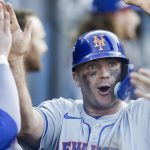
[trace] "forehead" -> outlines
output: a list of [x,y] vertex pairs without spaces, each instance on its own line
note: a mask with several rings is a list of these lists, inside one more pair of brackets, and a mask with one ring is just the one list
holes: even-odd
[[117,58],[99,58],[101,59],[97,59],[89,61],[85,63],[81,64],[81,66],[90,64],[95,63],[101,64],[105,63],[109,63],[110,61],[114,61],[118,63],[121,63],[121,60]]
[[41,37],[45,37],[45,32],[44,27],[40,19],[36,16],[31,16],[28,18],[32,20],[32,35],[34,38],[38,37],[36,38]]
[[112,61],[116,63],[118,63],[122,64],[122,61],[120,59],[116,58],[99,58],[101,59],[97,59],[86,62],[77,66],[76,68],[77,70],[90,65],[93,64],[97,64],[101,65],[105,64],[112,63]]

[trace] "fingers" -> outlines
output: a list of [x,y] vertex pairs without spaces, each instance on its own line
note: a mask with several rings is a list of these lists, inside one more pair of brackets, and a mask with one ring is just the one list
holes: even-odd
[[145,99],[149,99],[150,101],[150,94],[148,94],[141,90],[137,89],[136,88],[135,93],[138,97],[144,97]]
[[124,2],[128,4],[132,4],[134,2],[131,0],[124,0]]
[[29,19],[26,24],[25,27],[24,32],[24,36],[29,38],[29,41],[31,39],[31,35],[32,25],[32,21],[33,20]]
[[0,0],[0,3],[4,6],[5,5],[5,1],[4,0]]
[[0,1],[0,26],[2,30],[3,31],[7,33],[10,31],[10,16],[7,10],[4,2],[2,1]]
[[150,70],[142,68],[139,70],[139,73],[149,78],[150,78]]
[[4,30],[6,33],[10,33],[10,16],[8,12],[6,10],[4,13],[5,18],[4,23]]
[[124,0],[125,3],[133,5],[140,6],[141,0]]
[[5,6],[5,3],[4,2],[0,0],[0,54],[5,56],[8,57],[8,53],[9,55],[12,39],[12,38],[10,30],[10,16]]
[[144,11],[150,15],[150,0],[124,0],[125,3],[137,6],[144,10]]
[[18,28],[19,28],[19,26],[15,13],[13,8],[11,4],[12,3],[7,2],[9,3],[6,3],[6,7],[10,15],[11,31],[12,31],[12,32]]
[[4,9],[2,4],[0,2],[0,27],[3,31],[4,27]]
[[131,79],[131,83],[135,85],[136,86],[140,86],[138,85],[142,86],[140,85],[147,87],[149,87],[150,89],[150,80],[148,75],[149,73],[148,72],[144,70],[143,74],[138,73],[134,72],[130,74]]
[[131,83],[134,84],[136,89],[135,90],[135,94],[139,97],[143,97],[147,99],[150,99],[150,93],[149,95],[150,91],[150,70],[142,68],[139,70],[139,73],[134,72],[130,74],[131,79]]
[[31,19],[29,20],[28,20],[25,26],[24,32],[23,37],[24,35],[25,43],[24,43],[26,46],[26,50],[28,50],[30,45],[29,42],[30,44],[31,38],[31,33],[32,27],[32,23]]

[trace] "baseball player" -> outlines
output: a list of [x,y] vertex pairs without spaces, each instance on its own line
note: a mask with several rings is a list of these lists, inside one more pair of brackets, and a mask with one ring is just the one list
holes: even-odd
[[19,100],[16,85],[7,59],[8,59],[8,55],[10,51],[12,39],[10,29],[10,16],[3,4],[4,3],[0,3],[0,51],[0,150],[4,150],[8,149],[11,150],[15,149],[20,150],[19,146],[17,149],[15,139],[20,130],[21,123],[20,118]]
[[[150,103],[148,99],[142,98],[135,101],[130,101],[127,103],[123,101],[128,97],[132,89],[133,89],[131,84],[129,75],[132,70],[133,72],[133,67],[124,53],[124,49],[122,44],[116,35],[110,32],[102,30],[94,30],[96,31],[91,31],[79,37],[73,49],[73,65],[72,69],[73,73],[73,78],[76,83],[81,89],[83,96],[83,100],[70,100],[62,98],[56,99],[42,103],[39,107],[33,109],[26,85],[22,64],[23,61],[22,56],[25,48],[19,50],[23,53],[15,53],[18,50],[14,48],[11,50],[16,54],[14,59],[10,60],[10,64],[14,73],[20,98],[22,117],[22,136],[25,141],[37,149],[46,150],[100,150],[145,150],[149,150],[149,127]],[[132,73],[131,80],[137,87],[140,83],[144,88],[148,89],[150,87],[143,83],[149,78],[149,74],[144,73],[138,74]],[[11,19],[16,30],[19,30],[13,9],[9,6],[9,11],[11,15]],[[142,81],[137,80],[141,75],[145,77]],[[16,41],[12,44],[18,44]]]
[[[33,114],[33,120],[36,125],[32,125],[30,129],[30,136],[35,144],[40,138],[40,149],[44,149],[77,150],[75,149],[84,150],[95,150],[99,149],[112,150],[142,150],[140,149],[149,150],[149,142],[144,139],[148,139],[149,125],[148,119],[150,114],[150,102],[143,98],[133,101],[131,100],[128,104],[120,100],[123,99],[129,94],[130,85],[128,75],[130,69],[131,71],[132,67],[127,57],[125,56],[123,46],[117,37],[111,32],[99,30],[89,32],[78,38],[73,51],[73,77],[77,85],[80,86],[83,96],[83,100],[67,100],[62,98],[44,102],[37,108],[29,113]],[[119,86],[115,87],[118,82]],[[35,114],[37,118],[34,120]]]

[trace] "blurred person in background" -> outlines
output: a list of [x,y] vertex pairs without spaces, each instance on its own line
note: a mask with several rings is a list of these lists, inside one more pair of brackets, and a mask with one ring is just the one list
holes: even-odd
[[[142,66],[143,64],[143,60],[141,57],[141,52],[142,54],[139,44],[139,28],[141,21],[140,15],[138,13],[140,9],[139,8],[134,6],[128,5],[122,0],[92,0],[90,5],[88,9],[89,11],[89,15],[86,20],[85,20],[79,24],[78,28],[75,29],[76,31],[74,35],[75,38],[89,31],[98,29],[102,29],[110,31],[118,35],[119,38],[123,41],[127,56],[134,65],[136,70]],[[81,92],[78,89],[79,93]],[[78,93],[77,91],[74,93]]]
[[[27,81],[30,93],[32,98],[33,104],[33,105],[37,105],[39,103],[35,94],[36,90],[37,89],[32,89],[36,86],[39,86],[40,88],[40,83],[35,77],[38,72],[41,71],[42,67],[42,58],[43,56],[46,52],[48,48],[47,49],[47,44],[45,39],[46,35],[44,27],[42,22],[40,19],[33,11],[25,9],[16,9],[15,11],[18,22],[22,31],[24,31],[25,27],[26,24],[28,20],[32,20],[32,28],[31,37],[30,46],[25,56],[24,57],[24,63],[27,76]],[[35,76],[32,76],[32,75],[36,75]]]
[[36,71],[40,71],[42,66],[41,59],[41,58],[43,55],[47,50],[47,45],[45,39],[46,34],[42,23],[41,21],[32,11],[24,9],[17,9],[16,11],[15,9],[16,16],[21,29],[24,31],[25,25],[29,19],[32,20],[32,27],[31,40],[29,49],[26,54],[24,58],[25,70],[26,68],[27,73],[30,72]]
[[124,43],[126,51],[127,57],[129,57],[132,63],[135,64],[135,67],[138,68],[142,66],[143,62],[141,58],[141,51],[138,44],[139,42],[139,34],[138,36],[139,31],[139,27],[141,20],[141,19],[137,11],[139,8],[125,4],[125,2],[121,0],[92,0],[91,7],[90,5],[89,12],[89,16],[87,20],[81,23],[81,24],[78,29],[77,33],[77,37],[82,34],[89,31],[97,29],[102,29],[107,30],[113,32],[118,35],[118,37],[122,39]]
[[86,32],[100,28],[101,29],[107,29],[112,32],[116,33],[121,39],[131,39],[131,40],[137,37],[137,30],[138,26],[140,23],[140,19],[139,15],[135,11],[136,7],[130,6],[126,4],[121,0],[110,0],[112,1],[107,0],[103,1],[104,0],[93,0],[89,9],[89,18],[84,22],[82,24],[79,29],[79,34],[82,34]]

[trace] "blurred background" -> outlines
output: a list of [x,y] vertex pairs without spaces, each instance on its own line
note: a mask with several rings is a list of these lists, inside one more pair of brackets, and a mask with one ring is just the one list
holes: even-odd
[[[90,3],[90,0],[6,0],[12,3],[15,9],[22,8],[31,10],[35,12],[37,16],[41,19],[42,23],[43,23],[46,34],[46,38],[45,38],[48,48],[47,52],[42,56],[42,67],[41,71],[37,72],[32,72],[27,74],[27,80],[29,88],[33,102],[33,105],[36,106],[43,101],[49,99],[62,97],[76,99],[81,97],[80,89],[75,85],[72,79],[71,65],[72,61],[72,49],[74,42],[74,35],[80,23],[84,21],[88,16],[88,11]],[[139,67],[143,66],[149,68],[150,66],[150,44],[149,40],[150,36],[150,19],[148,15],[140,11],[141,22],[139,30],[140,30],[140,38],[136,41],[138,45],[136,47],[140,48],[140,53],[135,59],[140,61]],[[131,46],[129,43],[130,51],[132,56],[136,56],[136,51],[135,46]]]

